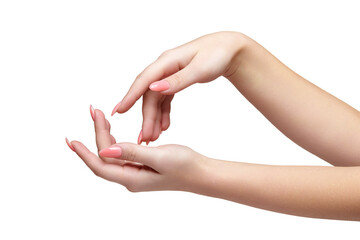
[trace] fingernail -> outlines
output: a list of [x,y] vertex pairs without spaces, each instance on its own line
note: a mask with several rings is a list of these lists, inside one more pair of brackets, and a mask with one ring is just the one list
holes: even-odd
[[141,144],[142,136],[142,130],[141,130],[138,137],[137,143],[140,144]]
[[112,158],[120,157],[122,153],[122,151],[120,147],[118,146],[113,146],[108,148],[102,149],[99,153],[99,155],[103,157],[114,157]]
[[66,137],[65,140],[67,144],[72,151],[76,152],[74,147],[73,146]]
[[170,88],[170,86],[168,82],[164,80],[160,80],[162,81],[157,81],[153,83],[149,86],[150,90],[155,91],[162,91],[166,90]]
[[94,122],[95,120],[95,116],[94,109],[92,105],[90,105],[90,113],[93,120]]
[[114,108],[111,115],[112,117],[114,115],[121,104],[121,100]]

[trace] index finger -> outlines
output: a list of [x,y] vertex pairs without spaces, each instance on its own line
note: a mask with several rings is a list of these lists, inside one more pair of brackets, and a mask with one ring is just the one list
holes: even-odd
[[118,165],[113,164],[109,164],[101,160],[97,155],[93,153],[84,145],[80,142],[76,141],[72,141],[71,144],[74,148],[76,153],[92,171],[94,174],[100,177],[110,181],[117,182],[125,186],[128,181],[125,174],[124,173],[124,168]]
[[[96,139],[96,143],[98,150],[98,152],[105,148],[110,147],[113,143],[113,141],[110,134],[110,124],[107,126],[108,123],[104,116],[103,112],[98,109],[94,110],[94,112],[95,117],[94,122]],[[109,163],[113,163],[122,165],[125,164],[125,161],[109,158],[101,158],[105,161]]]
[[150,65],[140,74],[138,76],[135,80],[119,105],[116,106],[114,110],[112,116],[116,112],[123,113],[129,110],[135,103],[148,89],[150,84],[153,82],[160,80],[168,75],[170,75],[175,72],[179,70],[178,65],[173,61],[166,60],[162,58],[160,58]]
[[191,45],[188,46],[184,45],[180,46],[180,47],[166,51],[154,62],[144,69],[137,77],[124,97],[121,102],[116,105],[113,111],[112,115],[116,112],[123,113],[129,110],[135,103],[148,89],[151,83],[161,80],[171,75],[185,67],[190,62],[193,57],[195,50]]

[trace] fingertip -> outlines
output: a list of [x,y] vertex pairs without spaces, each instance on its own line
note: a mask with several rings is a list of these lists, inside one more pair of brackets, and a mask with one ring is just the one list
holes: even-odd
[[[154,126],[154,120],[153,122],[150,118],[149,120],[149,116],[145,118],[144,119],[142,124],[141,137],[141,142],[145,142],[145,143],[150,140],[153,134]],[[147,115],[143,113],[143,116],[147,116]]]
[[103,148],[100,152],[99,150],[99,155],[102,157],[116,158],[120,158],[122,154],[122,148],[118,145],[114,145],[104,149]]
[[159,80],[161,81],[152,82],[154,83],[150,84],[149,89],[156,92],[161,92],[169,89],[170,87],[170,86],[169,82],[168,82],[164,80]]
[[131,102],[133,101],[125,99],[123,100],[122,100],[121,104],[118,108],[115,113],[123,114],[124,113],[128,111],[135,103],[135,101]]
[[170,116],[171,106],[171,102],[174,96],[174,95],[167,97],[164,101],[162,105],[162,114],[161,125],[161,129],[164,131],[168,129],[170,125]]
[[97,109],[94,110],[95,119],[96,119],[95,123],[97,123],[94,125],[97,125],[103,122],[104,121],[105,121],[104,123],[107,128],[106,123],[107,119],[106,119],[104,114],[101,110]]
[[106,120],[106,126],[109,132],[111,129],[111,125],[107,119]]
[[113,135],[110,135],[111,139],[111,144],[115,144],[116,142],[116,140]]
[[145,143],[150,141],[152,137],[153,131],[147,130],[143,128],[142,133],[142,135],[141,142],[145,142]]
[[85,146],[79,141],[74,140],[69,143],[73,146],[73,147],[75,150],[75,151],[83,146]]
[[169,128],[170,124],[170,117],[168,113],[163,113],[162,117],[161,126],[161,131],[165,131]]
[[160,132],[157,136],[153,136],[151,140],[151,142],[155,142],[160,136]]
[[137,142],[138,145],[140,145],[142,141],[142,128],[141,130],[138,137]]
[[100,116],[102,114],[103,115],[102,111],[98,109],[95,109],[94,112],[95,113],[95,117],[98,116]]
[[161,128],[161,132],[164,131],[165,131],[169,128],[170,124],[168,121],[167,123],[163,123]]
[[70,143],[67,137],[65,139],[66,143],[71,150],[75,152],[76,152],[76,151],[71,141]]
[[157,120],[155,128],[153,132],[153,134],[150,140],[153,142],[157,140],[159,138],[161,129],[161,123],[162,122],[158,121]]
[[114,108],[111,114],[112,117],[118,110],[122,103],[122,101],[120,101]]
[[95,120],[95,115],[93,106],[90,104],[90,113],[93,120],[94,122]]

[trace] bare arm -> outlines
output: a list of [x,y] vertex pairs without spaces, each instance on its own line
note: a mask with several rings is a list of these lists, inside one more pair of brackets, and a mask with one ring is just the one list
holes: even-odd
[[244,34],[233,32],[219,32],[201,37],[178,47],[165,52],[139,75],[122,101],[114,108],[114,112],[124,113],[143,95],[143,121],[142,130],[139,136],[139,143],[143,142],[155,141],[159,136],[161,132],[166,130],[170,124],[170,103],[175,93],[195,83],[202,83],[211,81],[222,75],[228,78],[233,85],[274,125],[283,133],[297,144],[333,165],[350,166],[360,165],[360,115],[358,111],[300,76],[287,67],[258,43]]
[[138,143],[156,140],[161,132],[166,130],[170,123],[170,104],[174,94],[195,83],[202,83],[211,81],[222,75],[228,78],[239,91],[270,121],[283,133],[297,144],[337,167],[313,166],[276,166],[223,161],[205,157],[183,146],[175,145],[167,145],[156,147],[147,147],[126,143],[114,144],[104,117],[100,111],[96,111],[95,121],[100,158],[91,152],[79,142],[75,141],[68,144],[98,176],[122,184],[132,191],[171,190],[187,191],[225,199],[263,209],[301,216],[335,219],[360,220],[360,166],[360,141],[360,116],[357,110],[311,83],[288,68],[255,41],[242,34],[229,32],[208,35],[166,52],[140,74],[120,104],[115,107],[114,112],[125,113],[142,95],[144,120]]
[[115,143],[115,139],[110,134],[110,125],[100,110],[96,110],[92,113],[95,126],[96,140],[100,157],[89,151],[84,145],[77,141],[73,141],[68,144],[97,176],[123,185],[133,192],[145,191],[168,190],[186,191],[224,199],[259,208],[294,215],[319,218],[351,220],[360,220],[360,167],[301,166],[277,166],[224,161],[206,157],[185,146],[175,145],[165,145],[157,147],[148,147],[130,143]]
[[200,173],[194,182],[192,191],[199,194],[225,199],[254,207],[287,214],[309,217],[331,219],[354,220],[360,221],[360,167],[341,167],[319,166],[280,166],[253,164],[224,161],[212,159],[206,159],[206,164],[203,164]]
[[344,166],[351,166],[360,165],[360,115],[358,111],[342,101],[303,78],[284,65],[263,47],[250,38],[246,39],[247,44],[240,52],[233,61],[234,63],[227,73],[227,77],[240,92],[273,124],[283,133],[293,141],[302,147],[333,165]]

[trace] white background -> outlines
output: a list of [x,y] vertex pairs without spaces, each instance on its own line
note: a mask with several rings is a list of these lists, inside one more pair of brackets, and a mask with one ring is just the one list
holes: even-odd
[[[1,122],[0,126],[1,146],[0,171],[0,239],[264,239],[338,239],[342,237],[349,239],[359,239],[359,223],[355,222],[313,219],[280,214],[254,208],[223,200],[182,192],[162,192],[130,193],[123,187],[96,177],[66,145],[64,138],[80,140],[95,152],[93,125],[89,112],[89,104],[104,111],[107,117],[116,103],[121,100],[136,76],[165,50],[175,47],[207,33],[226,30],[243,32],[261,44],[288,66],[307,79],[356,108],[360,110],[359,79],[360,36],[359,32],[360,14],[356,1],[342,1],[338,3],[330,1],[190,1],[6,1],[0,2],[0,86]],[[269,164],[328,165],[320,159],[299,147],[283,135],[230,84],[223,77],[213,83],[196,85],[176,95],[173,102],[170,127],[153,146],[169,143],[184,144],[207,156],[227,160]],[[142,122],[140,101],[128,113],[111,117],[112,131],[118,141],[136,141]]]

